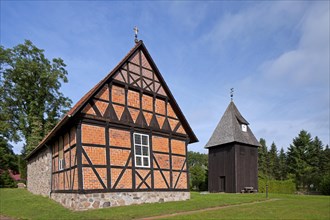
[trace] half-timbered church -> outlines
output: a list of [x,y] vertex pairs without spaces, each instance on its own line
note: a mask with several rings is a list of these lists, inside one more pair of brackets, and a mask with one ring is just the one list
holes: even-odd
[[223,192],[234,193],[241,192],[246,190],[253,191],[258,189],[258,148],[260,145],[252,132],[246,119],[241,115],[233,101],[231,101],[209,140],[205,147],[209,150],[208,159],[208,190],[211,192]]
[[198,141],[145,46],[142,41],[137,41],[136,44],[120,63],[101,81],[84,96],[62,119],[27,158],[28,166],[27,188],[31,192],[48,196],[61,203],[66,207],[76,210],[145,203],[185,200],[190,198],[187,161],[187,145]]

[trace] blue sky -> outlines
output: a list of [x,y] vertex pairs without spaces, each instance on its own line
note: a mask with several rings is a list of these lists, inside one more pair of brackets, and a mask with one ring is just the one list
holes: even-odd
[[[139,39],[143,40],[173,94],[200,141],[190,146],[190,150],[206,152],[203,148],[208,140],[230,101],[229,90],[235,88],[234,102],[248,122],[257,139],[265,138],[269,147],[274,140],[278,148],[287,148],[302,128],[321,139],[324,144],[329,144],[329,19],[329,1],[265,1],[157,2],[65,1],[1,1],[1,45],[7,48],[12,47],[29,39],[38,47],[44,49],[47,58],[61,57],[67,65],[69,83],[62,85],[62,92],[76,102],[97,83],[109,73],[134,45],[133,26],[139,26]],[[14,145],[15,153],[20,152],[22,142]]]

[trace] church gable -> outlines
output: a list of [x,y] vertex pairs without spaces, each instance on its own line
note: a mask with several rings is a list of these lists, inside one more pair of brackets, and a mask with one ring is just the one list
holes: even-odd
[[[157,68],[151,59],[143,44],[141,44],[126,57],[109,75],[99,87],[84,105],[81,111],[86,117],[98,118],[112,122],[117,122],[129,124],[135,124],[135,126],[168,132],[176,133],[180,135],[188,135],[192,133],[191,129],[182,114],[173,97],[170,93],[164,81]],[[197,141],[193,133],[191,140]]]
[[115,74],[113,78],[116,80],[126,84],[137,89],[142,89],[149,92],[164,96],[167,96],[163,87],[157,75],[144,54],[143,50],[137,50],[132,56]]

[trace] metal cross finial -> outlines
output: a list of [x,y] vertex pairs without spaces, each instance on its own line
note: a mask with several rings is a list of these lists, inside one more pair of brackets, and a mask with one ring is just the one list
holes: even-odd
[[230,91],[231,102],[232,100],[233,102],[234,89],[235,88],[231,88]]
[[138,43],[138,37],[137,39],[138,35],[138,31],[139,31],[137,27],[135,26],[133,30],[134,30],[135,34],[135,43]]

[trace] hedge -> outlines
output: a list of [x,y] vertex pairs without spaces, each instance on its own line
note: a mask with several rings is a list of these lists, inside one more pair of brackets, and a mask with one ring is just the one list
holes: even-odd
[[265,193],[266,191],[266,183],[268,183],[268,192],[271,193],[292,194],[294,194],[296,191],[296,186],[293,180],[292,179],[280,181],[281,180],[268,180],[260,178],[258,180],[258,188],[260,193]]

